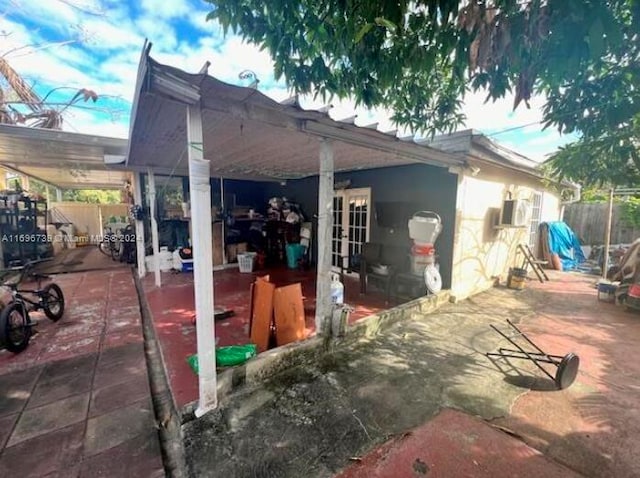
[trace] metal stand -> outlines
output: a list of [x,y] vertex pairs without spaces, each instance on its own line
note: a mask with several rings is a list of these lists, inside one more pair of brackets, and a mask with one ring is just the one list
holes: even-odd
[[[511,337],[495,326],[491,324],[491,328],[513,345],[517,350],[505,348],[499,348],[497,353],[485,353],[489,357],[515,358],[518,359],[529,360],[532,362],[555,383],[558,389],[564,389],[569,387],[574,381],[577,375],[579,367],[579,357],[573,353],[569,353],[563,356],[547,354],[542,350],[511,322],[507,319],[507,323],[515,332]],[[535,351],[527,351],[519,344],[513,338],[520,337],[532,347]],[[543,367],[541,363],[551,364],[556,367],[556,371],[555,376]]]

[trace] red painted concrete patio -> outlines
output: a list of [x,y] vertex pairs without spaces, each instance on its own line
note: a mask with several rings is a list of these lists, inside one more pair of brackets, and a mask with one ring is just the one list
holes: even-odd
[[57,275],[53,279],[62,287],[66,301],[66,312],[59,322],[53,323],[40,313],[32,314],[39,322],[26,350],[17,355],[0,349],[0,476],[31,477],[60,477],[131,476],[164,477],[164,471],[148,379],[138,298],[130,267],[109,270]]
[[[192,273],[162,273],[162,288],[155,287],[153,274],[148,274],[143,281],[145,293],[150,309],[163,356],[165,366],[176,405],[180,408],[198,399],[198,383],[197,378],[185,359],[196,352],[196,339],[195,326],[192,321],[195,313],[193,279]],[[215,302],[216,309],[221,308],[234,310],[235,316],[216,321],[216,338],[217,346],[223,346],[249,343],[249,328],[250,286],[257,276],[269,275],[272,282],[279,286],[301,282],[304,299],[306,330],[307,337],[315,332],[315,271],[292,270],[283,267],[249,274],[241,273],[236,269],[230,269],[214,273]],[[372,291],[363,296],[359,292],[359,282],[357,278],[345,277],[345,302],[355,308],[349,319],[352,322],[390,307],[385,301],[383,294]]]
[[424,425],[395,438],[358,460],[357,463],[338,474],[335,478],[379,478],[427,476],[433,478],[467,477],[472,478],[517,477],[528,478],[578,478],[580,475],[565,467],[554,462],[521,441],[502,432],[479,419],[455,410],[446,409]]
[[534,318],[525,322],[524,330],[545,350],[575,351],[581,359],[578,383],[563,391],[531,390],[521,396],[513,405],[510,416],[500,420],[500,424],[518,433],[525,441],[554,459],[588,476],[620,478],[640,476],[640,448],[637,441],[640,436],[640,412],[638,406],[638,395],[640,388],[640,362],[638,352],[640,341],[640,314],[598,299],[594,284],[599,278],[581,274],[551,272],[551,281],[543,284],[531,281],[528,286],[545,292],[549,300],[539,303]]

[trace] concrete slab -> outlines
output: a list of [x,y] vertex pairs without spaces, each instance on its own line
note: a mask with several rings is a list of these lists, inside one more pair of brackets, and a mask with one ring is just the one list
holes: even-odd
[[[108,317],[125,317],[134,324],[139,318],[133,318],[137,296],[131,271],[127,268],[121,271],[69,274],[56,277],[67,298],[67,309],[63,318],[56,324],[40,316],[37,331],[25,352],[16,355],[0,350],[0,476],[77,478],[82,471],[87,476],[162,476],[162,460],[151,400],[141,326],[134,327],[111,334],[106,333]],[[120,470],[116,473],[108,473],[109,467]],[[118,307],[126,308],[121,315]]]
[[47,365],[44,369],[32,393],[26,408],[28,409],[37,407],[81,393],[90,391],[92,384],[94,369],[97,356],[94,354],[76,358],[70,360]]
[[94,456],[89,457],[83,461],[79,477],[85,478],[106,477],[135,477],[156,478],[165,477],[156,433],[149,432],[135,437]]
[[497,477],[528,478],[578,478],[580,475],[550,460],[540,453],[522,442],[490,426],[486,422],[457,411],[445,409],[426,424],[396,437],[363,457],[356,457],[356,463],[337,475],[336,478],[368,478],[413,477],[445,478],[456,477],[491,478]]
[[10,415],[6,415],[0,418],[0,449],[4,448],[7,441],[13,430],[19,416],[19,413],[15,413]]
[[40,366],[29,369],[0,376],[0,417],[22,411],[27,402],[34,387],[41,370]]
[[85,420],[87,415],[90,393],[83,393],[70,397],[39,407],[30,409],[23,412],[18,421],[8,443],[8,448],[21,442],[68,426]]
[[146,434],[150,431],[149,426],[154,423],[153,409],[150,400],[146,399],[123,408],[119,408],[113,411],[88,420],[84,448],[85,456],[92,456],[128,441],[139,435]]
[[136,378],[136,379],[106,387],[94,390],[90,406],[89,416],[93,417],[113,411],[117,409],[122,408],[149,397],[151,393],[148,382]]
[[[598,303],[594,277],[577,274],[550,273],[552,280],[543,284],[529,282],[522,292],[497,287],[463,302],[448,305],[429,315],[417,313],[371,340],[346,349],[330,348],[325,355],[267,381],[258,389],[237,390],[222,403],[220,409],[183,426],[188,465],[193,476],[219,475],[297,477],[301,476],[330,477],[349,466],[351,457],[363,456],[394,437],[424,425],[444,408],[452,408],[502,427],[554,461],[579,474],[592,477],[630,478],[640,476],[640,459],[637,442],[640,431],[637,392],[640,388],[640,361],[634,359],[640,339],[640,319],[611,304]],[[506,344],[488,325],[504,325],[506,318],[515,322],[548,353],[562,355],[574,350],[582,359],[577,381],[567,390],[556,391],[540,371],[525,361],[512,360],[499,365],[484,354]],[[463,442],[452,447],[448,460],[455,464]],[[492,476],[512,476],[505,463],[502,472]],[[412,472],[422,473],[426,468],[412,460],[418,466]],[[454,471],[445,476],[461,476]],[[425,457],[420,462],[430,466]]]
[[80,422],[30,439],[5,449],[0,456],[0,476],[11,477],[41,477],[56,471],[72,467],[80,458],[85,422]]

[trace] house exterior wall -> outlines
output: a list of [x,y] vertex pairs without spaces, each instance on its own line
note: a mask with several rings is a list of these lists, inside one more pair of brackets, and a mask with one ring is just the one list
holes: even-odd
[[560,202],[558,196],[550,191],[545,191],[542,183],[534,178],[529,178],[523,174],[483,165],[480,172],[476,177],[462,173],[458,178],[458,189],[456,201],[456,222],[452,274],[452,296],[459,300],[492,287],[498,278],[504,279],[510,267],[520,267],[523,259],[517,250],[518,243],[528,244],[530,237],[530,222],[524,227],[497,227],[503,202],[510,192],[513,199],[525,199],[532,200],[535,192],[542,192],[541,221],[559,220]]
[[[436,212],[442,217],[443,229],[435,244],[443,282],[443,287],[447,288],[451,286],[456,195],[456,176],[443,168],[427,165],[417,164],[411,165],[336,173],[335,178],[336,183],[350,181],[350,188],[371,188],[371,197],[373,213],[371,219],[369,241],[385,244],[411,247],[408,232],[408,225],[392,228],[380,226],[376,220],[376,204],[398,202],[414,204],[415,211],[428,210]],[[317,214],[318,177],[312,177],[299,180],[289,181],[284,186],[274,183],[266,186],[266,197],[285,196],[300,203],[306,215],[311,216]]]

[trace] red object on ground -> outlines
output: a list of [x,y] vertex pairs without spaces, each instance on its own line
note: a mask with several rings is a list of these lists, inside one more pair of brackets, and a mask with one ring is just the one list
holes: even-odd
[[632,284],[629,289],[628,295],[631,297],[638,298],[640,298],[640,284]]
[[569,469],[549,460],[540,453],[522,442],[480,420],[458,411],[446,409],[429,422],[388,442],[366,455],[357,463],[338,474],[335,478],[383,478],[427,476],[433,478],[467,477],[471,478],[518,477],[571,478],[580,476]]

